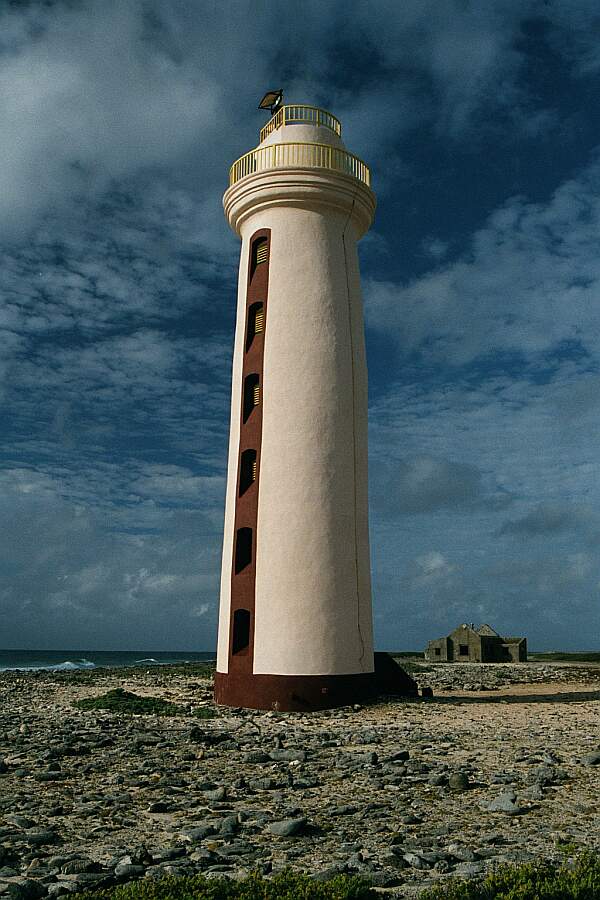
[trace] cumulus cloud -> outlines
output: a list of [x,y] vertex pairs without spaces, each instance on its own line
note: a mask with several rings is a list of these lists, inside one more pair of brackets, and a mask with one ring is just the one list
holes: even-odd
[[513,198],[505,203],[474,236],[470,247],[460,258],[404,285],[371,280],[366,287],[367,322],[370,328],[392,334],[403,354],[421,350],[426,358],[461,366],[481,357],[502,353],[520,353],[529,357],[544,354],[567,342],[574,343],[594,352],[599,351],[600,311],[595,301],[600,287],[600,164],[596,163],[558,188],[547,204],[527,202],[525,198]]
[[124,649],[170,646],[210,650],[214,641],[222,501],[212,490],[183,508],[157,511],[153,504],[138,504],[134,522],[122,504],[98,504],[98,487],[78,502],[64,498],[60,480],[34,471],[6,470],[1,479],[0,504],[3,520],[12,522],[0,549],[0,608],[3,646],[21,647],[24,641],[31,645],[99,649],[109,646]]
[[457,566],[449,562],[441,552],[433,550],[417,557],[414,561],[414,571],[413,580],[416,586],[425,586],[442,581],[446,581],[454,575],[457,570]]
[[[67,211],[80,196],[99,195],[114,182],[162,171],[204,193],[222,190],[223,170],[239,139],[254,141],[256,126],[249,123],[260,86],[283,77],[293,102],[312,101],[337,108],[352,131],[359,152],[381,158],[382,185],[398,167],[397,138],[420,123],[429,123],[444,137],[473,138],[475,123],[480,131],[493,110],[530,129],[535,119],[538,131],[551,116],[526,89],[521,78],[524,57],[522,25],[541,11],[536,1],[457,6],[450,0],[411,0],[400,5],[383,0],[373,8],[361,2],[306,3],[283,11],[275,0],[257,6],[249,0],[201,10],[190,0],[107,0],[100,5],[84,0],[76,4],[62,2],[5,8],[0,18],[0,114],[2,118],[0,192],[0,226],[5,234],[30,228],[40,214],[63,205]],[[585,17],[545,7],[542,16],[554,26],[557,45],[568,58],[573,40],[586,40]],[[356,67],[360,75],[349,82],[336,65],[340,47],[359,47],[367,65]],[[573,31],[572,41],[559,39]]]
[[[536,646],[583,646],[588,639],[581,624],[585,620],[595,629],[600,626],[597,586],[600,574],[597,558],[599,465],[593,419],[572,420],[559,414],[556,401],[583,377],[577,366],[566,360],[545,383],[508,375],[474,379],[471,371],[458,380],[428,383],[423,380],[389,385],[386,393],[374,398],[371,413],[371,440],[374,486],[372,532],[374,592],[380,610],[375,623],[379,640],[384,640],[391,621],[408,637],[396,646],[411,646],[409,636],[418,644],[433,630],[442,634],[461,621],[486,620],[505,633],[520,633],[526,628]],[[378,465],[402,448],[408,460],[417,456],[426,446],[434,459],[459,460],[469,473],[478,473],[476,497],[407,517],[397,493],[383,515],[379,510]],[[579,610],[567,635],[564,625],[565,609]],[[527,609],[527,626],[521,616]]]
[[108,1],[100,5],[57,3],[48,8],[36,7],[36,28],[19,29],[20,10],[6,8],[0,22],[5,34],[3,53],[0,57],[0,113],[3,123],[0,145],[3,159],[0,186],[0,222],[11,227],[30,224],[35,215],[80,195],[103,191],[112,181],[180,159],[201,137],[213,135],[220,99],[220,86],[207,72],[198,73],[187,59],[175,60],[150,38],[141,3]]

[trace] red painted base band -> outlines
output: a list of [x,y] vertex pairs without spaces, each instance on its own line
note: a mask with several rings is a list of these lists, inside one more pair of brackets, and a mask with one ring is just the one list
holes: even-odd
[[308,711],[339,707],[363,701],[378,695],[375,673],[363,673],[340,675],[284,675],[229,673],[216,672],[214,686],[215,701],[222,705],[260,709],[271,709],[281,711]]

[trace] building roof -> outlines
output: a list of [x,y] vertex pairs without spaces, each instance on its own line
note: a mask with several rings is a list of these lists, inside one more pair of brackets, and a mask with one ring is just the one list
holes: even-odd
[[500,637],[499,633],[492,628],[489,624],[483,622],[476,630],[479,635],[485,636],[489,636]]
[[491,637],[496,638],[505,643],[520,643],[526,641],[526,637],[503,637],[494,629],[489,624],[485,623],[476,628],[473,623],[462,623],[447,635],[436,639],[431,640],[427,643],[438,643],[455,637],[461,631],[468,631],[480,637]]

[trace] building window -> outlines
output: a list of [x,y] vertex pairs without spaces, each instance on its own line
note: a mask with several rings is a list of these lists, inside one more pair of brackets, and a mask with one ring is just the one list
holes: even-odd
[[258,374],[249,374],[244,381],[243,404],[243,419],[244,423],[248,420],[253,410],[260,402],[260,380]]
[[257,473],[257,452],[253,449],[246,449],[241,455],[240,469],[239,496],[242,496],[251,486],[256,481]]
[[268,245],[266,239],[260,239],[255,242],[254,247],[254,257],[255,265],[259,265],[264,263],[268,261]]
[[247,567],[252,562],[252,528],[244,527],[237,530],[235,552],[235,574],[237,574]]
[[459,655],[462,656],[468,656],[469,654],[469,649],[468,645],[463,644],[459,644]]
[[435,654],[436,656],[440,656],[441,654],[441,648],[437,647],[433,649],[435,649]]
[[232,654],[237,654],[247,649],[250,641],[250,612],[246,609],[238,609],[234,611],[233,620]]
[[251,277],[254,276],[256,269],[260,266],[268,262],[269,255],[268,242],[266,238],[259,238],[252,244],[251,267]]
[[264,333],[264,306],[262,302],[258,302],[253,304],[249,307],[248,314],[246,345],[246,351],[248,351],[256,335]]

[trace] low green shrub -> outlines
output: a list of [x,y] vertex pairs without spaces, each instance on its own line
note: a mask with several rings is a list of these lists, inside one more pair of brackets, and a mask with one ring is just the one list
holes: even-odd
[[208,878],[202,875],[183,877],[168,877],[158,881],[142,880],[114,888],[71,895],[71,900],[376,900],[378,895],[362,880],[356,877],[338,876],[326,882],[318,882],[304,875],[287,871],[268,879],[253,874],[239,881],[222,878]]
[[[119,687],[100,696],[81,699],[73,703],[77,708],[85,710],[102,710],[112,712],[128,714],[150,714],[166,716],[189,715],[188,709],[158,697],[143,697]],[[193,716],[201,718],[211,718],[215,716],[215,712],[209,708],[199,708],[194,711]]]
[[[324,882],[315,881],[306,875],[294,873],[288,870],[269,879],[253,874],[241,880],[231,880],[223,877],[209,878],[203,875],[180,877],[166,877],[157,881],[143,879],[122,886],[70,895],[70,900],[374,900],[381,896],[369,886],[368,881],[342,874]],[[584,853],[574,861],[558,865],[549,863],[527,864],[518,867],[504,866],[494,870],[483,878],[466,880],[451,878],[418,894],[419,900],[600,900],[600,857],[596,854]]]
[[451,879],[420,894],[420,900],[600,900],[600,856],[588,852],[581,855],[573,862],[564,863],[560,866],[549,863],[527,864],[518,867],[504,866],[494,870],[481,880],[465,880]]

